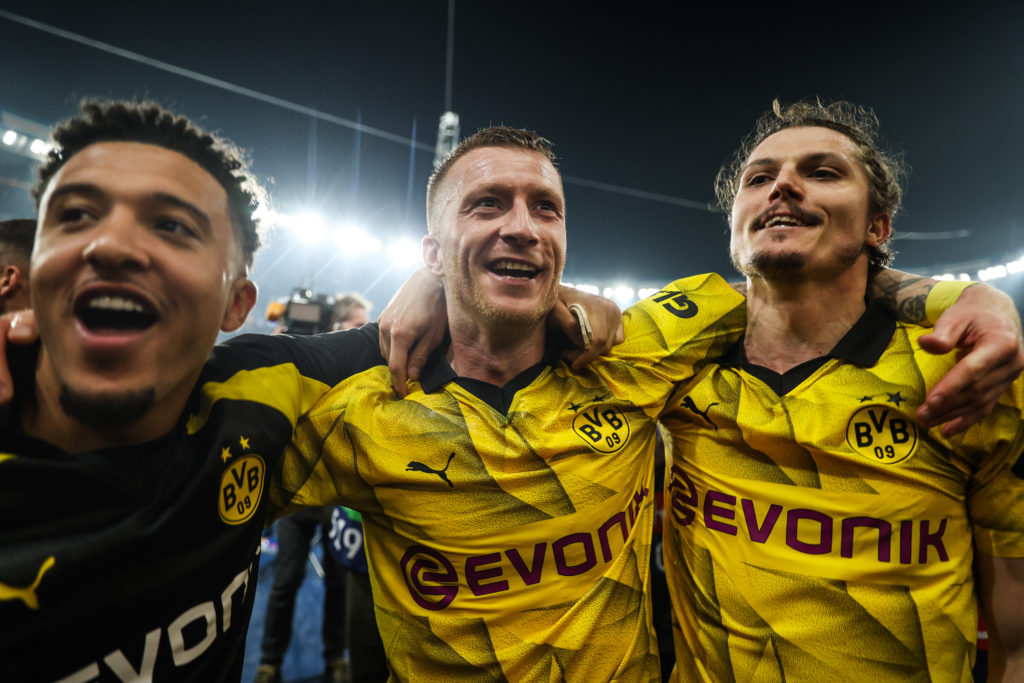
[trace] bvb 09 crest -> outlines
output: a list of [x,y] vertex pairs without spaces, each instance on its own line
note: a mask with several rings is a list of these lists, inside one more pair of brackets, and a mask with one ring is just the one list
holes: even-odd
[[236,459],[227,467],[222,475],[219,494],[218,509],[220,517],[225,523],[233,525],[243,524],[251,518],[259,506],[265,479],[265,463],[262,457],[254,453],[250,453]]
[[579,412],[575,417],[572,424],[574,432],[587,443],[593,449],[602,453],[613,453],[621,449],[625,444],[629,436],[630,430],[628,422],[626,418],[619,408],[610,404],[592,406]]
[[860,455],[879,464],[892,465],[901,462],[912,455],[917,445],[917,429],[915,423],[890,406],[876,404],[860,408],[851,418],[847,427],[847,441],[850,447]]

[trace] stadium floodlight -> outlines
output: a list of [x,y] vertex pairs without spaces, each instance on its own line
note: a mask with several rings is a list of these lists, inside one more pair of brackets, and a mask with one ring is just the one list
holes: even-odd
[[977,274],[980,281],[985,281],[1007,277],[1008,274],[1006,266],[1002,265],[996,265],[980,270]]
[[637,297],[641,300],[646,299],[661,291],[657,288],[649,288],[640,288],[637,293]]
[[10,146],[14,145],[18,138],[18,134],[13,130],[7,130],[2,137],[2,141],[4,145]]
[[30,151],[37,156],[45,156],[50,150],[52,146],[43,140],[37,138],[33,140],[30,146]]
[[613,288],[611,299],[617,303],[620,307],[624,308],[633,303],[635,299],[635,290],[631,287],[623,285],[618,285]]
[[1015,260],[1007,263],[1006,268],[1009,274],[1016,274],[1024,271],[1024,255]]
[[278,214],[278,222],[292,230],[304,244],[312,244],[321,241],[327,236],[327,228],[322,218],[318,214],[306,212],[295,216],[290,216],[283,214]]
[[596,285],[585,283],[581,283],[573,286],[577,289],[584,292],[596,295],[600,293],[600,288]]
[[967,282],[971,281],[971,276],[967,273],[960,273],[957,279]]
[[387,244],[386,251],[393,265],[399,267],[404,268],[417,265],[422,263],[422,249],[421,242],[408,238],[399,238]]
[[362,254],[379,252],[382,248],[382,241],[370,235],[359,226],[349,224],[340,226],[331,232],[331,237],[339,247],[347,254]]

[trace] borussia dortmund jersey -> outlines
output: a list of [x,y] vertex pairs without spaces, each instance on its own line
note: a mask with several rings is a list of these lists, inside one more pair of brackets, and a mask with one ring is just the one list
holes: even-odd
[[322,498],[321,488],[338,486],[347,506],[361,511],[379,626],[394,678],[413,681],[660,681],[647,595],[652,521],[653,455],[656,421],[676,381],[690,376],[709,351],[737,338],[743,326],[743,299],[715,275],[680,281],[627,312],[627,342],[583,371],[573,372],[550,349],[547,361],[525,371],[502,388],[455,376],[441,356],[436,356],[406,399],[395,397],[386,365],[350,377],[327,394],[296,427],[295,447],[305,467],[281,478],[298,489],[297,501]]
[[[356,369],[380,362],[374,335],[353,331],[312,339],[259,336],[240,337],[214,350],[177,426],[163,437],[142,445],[71,454],[22,433],[17,422],[19,403],[4,411],[0,437],[0,680],[24,683],[35,681],[239,681],[245,640],[255,592],[261,531],[270,512],[267,481],[278,470],[281,448],[290,439],[295,421],[328,387]],[[32,389],[36,350],[10,350],[19,401]]]
[[666,426],[671,431],[664,544],[678,630],[675,640],[679,679],[684,681],[889,680],[971,681],[978,618],[972,579],[972,546],[995,556],[1024,557],[1024,481],[1012,471],[1024,448],[1021,380],[1005,394],[991,416],[962,435],[945,440],[937,429],[922,431],[913,416],[929,388],[953,365],[953,357],[936,357],[921,350],[917,340],[927,330],[893,322],[884,311],[871,307],[828,357],[800,365],[781,376],[743,361],[742,345],[677,390]]

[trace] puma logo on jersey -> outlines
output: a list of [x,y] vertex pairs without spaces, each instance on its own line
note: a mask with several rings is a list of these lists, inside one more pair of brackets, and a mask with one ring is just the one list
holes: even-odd
[[28,608],[35,610],[39,610],[39,603],[36,591],[46,571],[50,569],[55,562],[55,558],[51,555],[42,564],[37,574],[35,581],[29,586],[22,588],[10,586],[0,582],[0,600],[8,600],[19,599],[23,601]]
[[700,410],[690,396],[686,396],[682,401],[682,405],[696,414],[700,415],[701,417],[717,431],[718,427],[710,418],[708,415],[710,408],[720,403],[716,402],[711,402],[704,411]]
[[452,488],[453,484],[447,476],[446,472],[452,461],[455,456],[453,451],[449,457],[446,465],[443,469],[439,470],[430,467],[418,461],[412,461],[408,463],[406,471],[414,471],[426,473],[432,473],[438,476]]

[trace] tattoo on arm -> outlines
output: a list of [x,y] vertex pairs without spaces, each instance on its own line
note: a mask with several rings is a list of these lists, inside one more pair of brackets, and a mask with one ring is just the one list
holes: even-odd
[[869,285],[869,296],[880,301],[884,305],[902,322],[920,323],[926,320],[926,299],[936,281],[932,279],[886,269],[873,276]]

